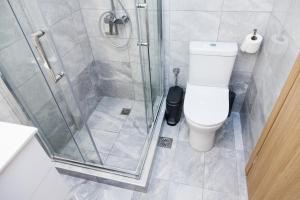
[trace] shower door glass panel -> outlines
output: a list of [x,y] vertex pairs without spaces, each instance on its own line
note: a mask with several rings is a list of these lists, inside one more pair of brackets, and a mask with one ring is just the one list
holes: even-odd
[[162,33],[161,26],[161,1],[157,0],[151,1],[147,0],[148,16],[148,36],[149,44],[148,48],[149,54],[149,64],[151,80],[151,98],[153,110],[153,115],[156,116],[163,96],[163,81],[162,77],[163,73],[161,61],[161,37]]
[[[91,134],[82,119],[81,113],[73,96],[73,92],[69,84],[69,80],[67,76],[63,77],[58,83],[54,82],[48,69],[45,68],[44,61],[33,47],[31,34],[37,30],[28,19],[32,19],[23,5],[24,1],[3,1],[0,5],[1,12],[0,35],[0,57],[1,62],[0,69],[5,78],[5,81],[35,126],[37,126],[42,140],[44,142],[50,156],[59,158],[68,159],[81,163],[86,162],[101,164],[100,158],[91,138],[81,136]],[[53,67],[54,71],[59,72],[63,71],[60,61],[46,31],[46,33],[41,39],[41,43],[45,50],[46,56],[49,60],[50,65]],[[45,28],[41,21],[40,21],[40,27]],[[32,5],[34,1],[27,1]],[[35,16],[35,21],[39,17]]]
[[163,95],[162,75],[163,73],[161,63],[161,1],[154,1],[138,0],[139,5],[140,3],[140,8],[137,9],[138,14],[139,28],[139,42],[143,45],[139,48],[141,49],[141,54],[140,54],[143,65],[144,73],[147,77],[145,87],[145,91],[148,95],[146,99],[146,106],[148,111],[149,121],[153,122],[157,114]]
[[[141,7],[137,6],[136,12],[137,16],[138,34],[138,40],[137,42],[139,47],[140,65],[142,70],[143,80],[144,93],[145,105],[147,117],[148,131],[149,131],[154,119],[153,113],[152,98],[151,85],[151,81],[149,57],[148,42],[149,41],[148,36],[148,22],[147,7],[145,6],[146,7],[141,6]],[[145,1],[141,0],[136,0],[137,4],[145,5],[146,3]]]

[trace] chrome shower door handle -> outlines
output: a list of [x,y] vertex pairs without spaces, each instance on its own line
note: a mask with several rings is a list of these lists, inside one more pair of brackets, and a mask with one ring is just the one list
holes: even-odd
[[43,62],[44,67],[49,71],[55,83],[56,83],[64,76],[64,72],[56,73],[52,67],[51,66],[47,58],[46,54],[40,41],[40,39],[45,33],[44,31],[40,30],[31,35],[32,37],[33,43],[38,52],[38,53],[41,58]]

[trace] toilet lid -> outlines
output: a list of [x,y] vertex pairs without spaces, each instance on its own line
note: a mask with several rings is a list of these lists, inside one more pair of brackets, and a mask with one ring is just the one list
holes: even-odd
[[228,115],[229,109],[229,91],[227,88],[213,87],[202,86],[198,86],[187,84],[186,93],[184,103],[184,112],[186,117],[193,122],[200,125],[205,126],[213,126],[224,122]]

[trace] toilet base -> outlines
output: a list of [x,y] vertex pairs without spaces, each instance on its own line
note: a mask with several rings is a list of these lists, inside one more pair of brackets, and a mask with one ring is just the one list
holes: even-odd
[[222,125],[218,126],[209,128],[202,128],[196,127],[191,124],[189,124],[189,142],[191,146],[195,149],[199,151],[208,151],[212,149],[214,145],[216,132],[220,127]]

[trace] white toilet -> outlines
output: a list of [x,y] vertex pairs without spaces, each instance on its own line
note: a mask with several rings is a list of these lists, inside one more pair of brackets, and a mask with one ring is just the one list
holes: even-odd
[[189,48],[189,74],[184,103],[184,112],[189,128],[189,140],[192,147],[200,151],[208,151],[213,147],[216,130],[220,128],[227,118],[229,110],[229,91],[228,86],[238,49],[237,44],[236,43],[216,42],[191,41]]

